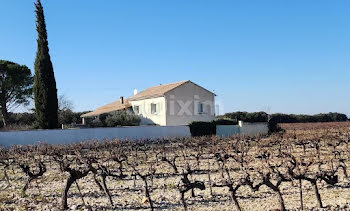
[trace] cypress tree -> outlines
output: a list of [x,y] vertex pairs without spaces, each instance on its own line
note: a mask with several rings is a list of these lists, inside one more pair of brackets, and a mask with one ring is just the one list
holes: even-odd
[[37,22],[36,27],[38,33],[37,44],[38,46],[35,63],[34,92],[35,106],[36,118],[39,128],[46,129],[58,128],[58,103],[56,83],[52,64],[49,53],[49,49],[48,45],[46,25],[45,20],[43,8],[40,0],[37,0],[37,3],[35,3],[36,13]]

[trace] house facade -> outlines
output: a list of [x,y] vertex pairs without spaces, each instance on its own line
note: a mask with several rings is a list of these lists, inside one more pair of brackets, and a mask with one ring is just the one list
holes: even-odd
[[141,117],[141,125],[155,125],[166,126],[187,125],[194,121],[211,121],[215,119],[215,94],[208,90],[188,80],[151,87],[139,93],[135,93],[134,96],[124,99],[123,97],[118,101],[101,107],[92,112],[82,115],[84,124],[86,118],[95,118],[99,115],[115,111],[128,109]]

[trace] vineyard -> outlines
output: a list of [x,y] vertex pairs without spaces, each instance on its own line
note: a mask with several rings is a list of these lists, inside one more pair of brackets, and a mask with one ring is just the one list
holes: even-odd
[[233,137],[229,138],[207,137],[130,142],[126,141],[87,142],[69,145],[56,145],[20,146],[0,149],[0,210],[60,210],[64,209],[77,210],[188,210],[350,210],[350,172],[348,168],[350,164],[350,123],[326,123],[324,124],[289,124],[283,125],[285,132],[271,135],[267,137]]

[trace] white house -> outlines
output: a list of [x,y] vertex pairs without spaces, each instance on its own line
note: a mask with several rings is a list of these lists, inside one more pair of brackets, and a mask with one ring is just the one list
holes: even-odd
[[208,90],[188,80],[151,87],[139,93],[135,92],[133,96],[126,99],[122,97],[117,101],[101,107],[92,112],[82,115],[83,120],[83,124],[85,124],[87,118],[95,118],[102,114],[104,114],[116,111],[129,109],[141,117],[141,125],[158,125],[165,126],[186,125],[194,121],[211,121],[215,119],[215,94]]

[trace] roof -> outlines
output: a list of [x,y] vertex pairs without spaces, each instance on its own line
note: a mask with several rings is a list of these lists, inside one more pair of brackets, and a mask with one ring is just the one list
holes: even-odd
[[121,101],[119,100],[109,104],[103,106],[98,108],[94,111],[81,115],[81,117],[94,117],[105,113],[109,113],[115,111],[122,110],[131,107],[131,105],[128,100],[129,99],[124,99],[124,104],[121,104]]
[[176,82],[168,84],[160,85],[151,87],[127,99],[130,101],[140,100],[150,98],[159,97],[164,96],[164,94],[186,83],[190,81],[189,80],[185,80],[185,81]]
[[[120,110],[131,107],[130,101],[134,101],[139,100],[164,96],[166,93],[188,82],[194,83],[189,80],[185,80],[185,81],[176,82],[162,85],[154,86],[147,89],[127,99],[124,99],[124,104],[121,104],[120,100],[114,102],[106,105],[99,108],[94,111],[84,114],[80,117],[94,117],[102,114]],[[215,95],[214,93],[206,89],[205,90],[212,93]]]

